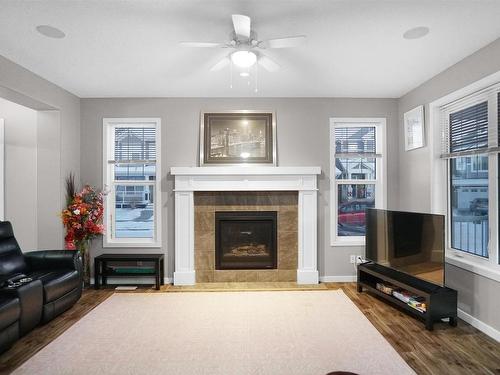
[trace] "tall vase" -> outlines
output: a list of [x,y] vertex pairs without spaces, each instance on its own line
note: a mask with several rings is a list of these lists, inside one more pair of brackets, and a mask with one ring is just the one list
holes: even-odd
[[77,248],[79,250],[82,257],[83,263],[83,277],[84,287],[89,287],[90,285],[90,268],[89,241],[84,240],[79,242],[78,241]]

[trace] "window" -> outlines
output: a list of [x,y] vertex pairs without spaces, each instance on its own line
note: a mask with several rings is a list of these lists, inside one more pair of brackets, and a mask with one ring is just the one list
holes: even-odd
[[[472,169],[471,160],[488,160],[488,155],[476,155],[452,159],[450,161],[450,196],[451,200],[450,209],[451,231],[451,248],[463,251],[484,257],[488,257],[488,176],[488,169],[479,171]],[[456,164],[466,161],[470,166],[465,170],[460,170],[456,168]]]
[[160,181],[160,119],[118,119],[103,119],[104,144],[103,179],[108,193],[105,200],[105,219],[106,233],[104,239],[104,247],[159,247],[161,243],[160,233],[161,229]]
[[[488,100],[473,105],[469,105],[462,109],[456,108],[447,113],[448,120],[449,144],[448,148],[450,160],[450,208],[451,234],[450,238],[451,248],[487,258],[488,252],[489,229],[488,222],[488,155],[482,154],[488,147]],[[463,157],[461,153],[470,154]]]
[[461,99],[436,107],[441,125],[442,148],[441,159],[446,161],[448,184],[447,191],[447,261],[475,272],[486,275],[500,271],[498,264],[498,207],[497,200],[499,186],[498,179],[499,172],[498,157],[499,146],[498,133],[498,110],[500,98],[500,85],[493,85],[481,91],[477,91],[465,96]]
[[366,209],[375,207],[380,208],[385,207],[385,166],[384,162],[385,146],[385,119],[343,118],[332,118],[330,122],[330,150],[331,158],[330,162],[331,190],[331,245],[364,245],[365,225],[365,213]]

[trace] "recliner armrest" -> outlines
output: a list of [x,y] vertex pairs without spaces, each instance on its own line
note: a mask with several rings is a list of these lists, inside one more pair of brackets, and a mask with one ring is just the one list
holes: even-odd
[[51,269],[73,269],[81,272],[82,268],[82,259],[79,251],[71,250],[43,250],[24,253],[25,259],[30,270]]

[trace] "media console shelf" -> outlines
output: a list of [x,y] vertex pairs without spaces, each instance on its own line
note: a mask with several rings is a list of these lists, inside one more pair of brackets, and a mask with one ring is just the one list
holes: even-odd
[[[424,321],[427,330],[432,330],[434,322],[439,322],[444,318],[449,318],[449,324],[456,327],[457,321],[457,291],[447,287],[442,287],[399,271],[374,263],[363,263],[358,266],[357,283],[357,289],[359,293],[365,289],[370,292],[395,305],[411,315]],[[377,289],[375,284],[380,283],[389,283],[395,286],[410,292],[415,295],[425,298],[426,308],[426,312],[420,312],[402,301]]]

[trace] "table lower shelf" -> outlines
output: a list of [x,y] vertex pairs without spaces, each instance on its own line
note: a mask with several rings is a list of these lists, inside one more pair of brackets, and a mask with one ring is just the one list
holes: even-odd
[[137,273],[134,272],[130,273],[106,273],[100,274],[100,276],[107,277],[136,277],[134,276],[141,277],[156,277],[156,274],[154,273]]
[[374,287],[368,284],[364,283],[358,283],[358,285],[366,289],[370,292],[380,297],[401,308],[415,316],[423,320],[425,320],[428,314],[413,308],[406,303],[398,299],[391,295],[389,295],[380,291]]

